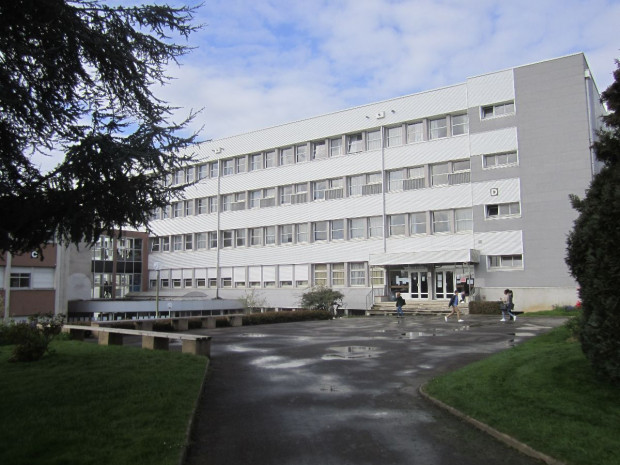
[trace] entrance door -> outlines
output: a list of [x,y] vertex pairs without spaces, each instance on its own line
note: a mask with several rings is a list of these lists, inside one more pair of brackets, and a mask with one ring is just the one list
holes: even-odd
[[439,299],[448,298],[454,293],[455,288],[454,275],[454,271],[435,271],[435,298]]
[[419,271],[415,272],[411,272],[411,297],[414,299],[428,299],[429,295],[429,289],[427,276],[427,272],[423,271]]

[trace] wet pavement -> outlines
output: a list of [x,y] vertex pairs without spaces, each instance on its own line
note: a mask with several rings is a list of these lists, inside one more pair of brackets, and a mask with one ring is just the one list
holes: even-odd
[[501,323],[498,316],[465,316],[465,323],[445,322],[442,317],[369,317],[193,331],[212,335],[212,360],[196,416],[185,465],[306,465],[424,464],[429,465],[478,465],[482,464],[527,465],[541,463],[503,444],[428,402],[417,392],[420,386],[434,377],[513,346],[563,323],[563,319],[519,317],[516,323]]

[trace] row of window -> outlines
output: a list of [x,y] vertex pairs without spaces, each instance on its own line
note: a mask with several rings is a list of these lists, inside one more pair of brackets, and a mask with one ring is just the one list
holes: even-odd
[[[374,288],[383,288],[385,281],[385,274],[383,268],[368,267],[366,262],[351,262],[349,263],[323,263],[310,265],[310,275],[308,275],[308,266],[296,265],[287,265],[256,267],[230,267],[226,269],[225,276],[215,277],[206,277],[210,274],[216,274],[214,269],[204,271],[205,277],[160,277],[159,286],[164,288],[282,288],[318,286],[339,287],[366,287],[370,285],[368,276]],[[488,270],[515,270],[523,268],[523,259],[521,254],[514,255],[495,255],[487,257]],[[149,288],[154,289],[158,284],[156,279],[149,279]],[[294,271],[301,269],[301,273]]]
[[[226,194],[219,197],[214,196],[175,202],[169,207],[156,210],[152,216],[153,220],[205,214],[229,211],[235,211],[303,203],[311,201],[330,200],[348,197],[379,194],[383,192],[383,178],[380,172],[374,172],[340,178],[326,179],[315,181]],[[420,189],[430,186],[456,185],[470,182],[470,159],[466,159],[426,165],[400,168],[386,172],[387,192],[393,192]],[[488,155],[483,158],[485,167],[492,168],[514,165],[517,160],[516,152]]]
[[[252,228],[244,228],[220,231],[219,238],[217,231],[203,232],[149,238],[152,252],[180,251],[198,249],[217,249],[219,243],[222,248],[280,245],[300,243],[380,238],[384,236],[383,218],[379,216],[357,218],[327,220],[314,222]],[[473,230],[473,208],[455,209],[397,214],[386,216],[387,236],[401,236],[427,234],[468,232]],[[485,206],[485,218],[504,218],[520,216],[520,206],[518,202],[491,204]]]
[[[220,176],[226,176],[275,167],[366,151],[380,150],[382,142],[381,129],[374,129],[345,135],[270,150],[259,153],[244,155],[233,158],[214,161],[186,168],[178,171],[167,181],[177,185]],[[388,148],[408,144],[467,134],[469,130],[469,121],[466,113],[427,118],[416,121],[403,123],[385,128],[384,146]],[[480,120],[485,120],[514,114],[514,102],[508,102],[480,107]]]

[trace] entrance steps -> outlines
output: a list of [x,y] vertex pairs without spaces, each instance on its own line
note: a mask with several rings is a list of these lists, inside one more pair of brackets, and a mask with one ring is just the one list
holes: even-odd
[[[434,300],[422,300],[418,301],[411,299],[406,299],[406,303],[403,307],[404,314],[415,315],[440,315],[447,314],[451,311],[448,307],[448,299]],[[366,315],[386,315],[384,316],[396,315],[396,309],[394,300],[389,302],[380,302],[376,303],[367,311]],[[467,313],[467,306],[463,304],[459,308],[463,313]]]

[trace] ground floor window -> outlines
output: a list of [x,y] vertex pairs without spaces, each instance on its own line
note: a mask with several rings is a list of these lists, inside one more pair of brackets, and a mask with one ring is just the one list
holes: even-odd
[[365,263],[350,263],[350,286],[366,286],[366,267]]

